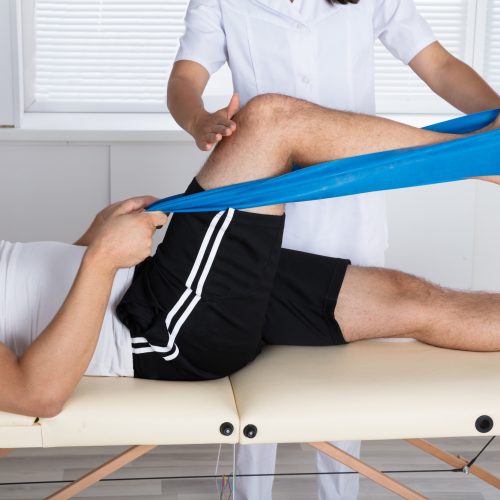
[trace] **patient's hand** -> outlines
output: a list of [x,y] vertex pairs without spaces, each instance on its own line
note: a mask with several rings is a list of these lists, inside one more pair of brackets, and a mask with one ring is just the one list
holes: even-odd
[[152,254],[152,238],[157,228],[163,226],[167,221],[167,216],[161,212],[147,212],[143,209],[155,199],[151,197],[138,197],[114,204],[106,209],[98,215],[96,224],[95,233],[92,240],[89,244],[86,256],[90,256],[110,270],[134,266]]
[[117,213],[123,205],[136,207],[134,211],[143,211],[145,208],[158,200],[158,198],[151,196],[140,196],[112,204],[102,210],[97,214],[89,228],[87,230],[74,244],[80,246],[90,246],[96,235],[103,225],[112,215]]

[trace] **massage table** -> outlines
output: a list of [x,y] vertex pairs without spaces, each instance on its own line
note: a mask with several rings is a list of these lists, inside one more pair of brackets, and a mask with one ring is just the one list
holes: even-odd
[[467,467],[467,460],[452,455],[427,442],[423,438],[497,435],[500,428],[500,353],[474,353],[442,349],[415,342],[390,342],[373,340],[332,347],[268,346],[255,361],[229,378],[204,382],[171,382],[121,378],[84,377],[60,414],[53,418],[33,418],[0,413],[0,457],[15,448],[37,448],[87,446],[133,445],[130,449],[53,494],[50,499],[70,498],[159,445],[208,444],[307,443],[403,498],[420,499],[425,497],[327,442],[337,440],[373,440],[402,439],[454,467],[475,475],[500,490],[500,478],[477,466]]
[[[0,456],[17,447],[135,445],[127,451],[51,496],[54,500],[73,496],[157,446],[180,444],[305,442],[404,498],[425,498],[327,442],[338,440],[404,439],[457,469],[477,476],[500,490],[500,479],[459,457],[455,457],[426,442],[421,438],[489,435],[494,436],[500,425],[500,353],[476,353],[445,350],[415,342],[405,343],[365,341],[347,345],[327,348],[269,347],[252,364],[230,377],[216,381],[183,383],[122,379],[84,378],[60,414],[54,418],[31,418],[0,413]],[[187,196],[179,195],[158,201],[147,209],[170,212],[218,211],[228,207],[243,208],[317,199],[460,180],[476,176],[499,175],[500,130],[422,147],[388,151],[328,162],[280,176],[224,187]],[[493,121],[499,113],[498,109],[462,117],[426,127],[430,130],[461,134],[480,129]]]

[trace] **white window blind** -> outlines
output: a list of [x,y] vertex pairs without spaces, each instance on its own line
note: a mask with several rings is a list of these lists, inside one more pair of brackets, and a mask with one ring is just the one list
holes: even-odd
[[[420,80],[410,68],[394,58],[378,40],[375,51],[377,110],[381,112],[415,112],[444,111],[449,106],[443,101],[439,103],[439,98],[435,96],[422,80]],[[471,19],[467,16],[470,4],[469,0],[416,0],[415,2],[419,11],[431,26],[438,40],[455,56],[470,63],[471,61],[472,28]]]
[[35,76],[34,97],[37,104],[50,104],[52,109],[60,109],[76,111],[93,109],[131,111],[135,110],[148,111],[165,109],[165,96],[167,79],[178,47],[178,41],[183,32],[187,0],[85,0],[36,0],[34,9],[35,39]]
[[489,83],[500,93],[500,1],[496,0],[489,2],[487,16],[485,58],[485,69],[484,74]]

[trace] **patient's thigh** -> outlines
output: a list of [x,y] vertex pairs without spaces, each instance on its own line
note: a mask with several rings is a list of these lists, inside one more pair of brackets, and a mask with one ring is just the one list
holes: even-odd
[[413,337],[418,332],[425,328],[432,310],[433,296],[439,293],[439,289],[430,283],[416,277],[401,272],[376,268],[350,266],[347,271],[339,295],[335,311],[335,317],[347,342],[351,342],[364,339],[400,337]]

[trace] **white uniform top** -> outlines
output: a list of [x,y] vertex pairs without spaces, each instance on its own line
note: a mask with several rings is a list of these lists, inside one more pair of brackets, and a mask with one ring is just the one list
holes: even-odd
[[[67,244],[50,242],[30,243],[12,243],[0,240],[0,341],[12,350],[17,356],[21,356],[47,326],[63,303],[72,285],[80,265],[85,248]],[[131,337],[127,329],[117,318],[114,312],[116,306],[129,286],[133,276],[133,268],[119,270],[115,278],[111,294],[97,346],[88,368],[85,374],[99,376],[133,376]]]
[[[375,113],[374,70],[374,42],[378,37],[394,55],[406,64],[420,51],[435,40],[432,30],[416,10],[413,0],[362,0],[357,4],[331,6],[324,0],[232,0],[191,0],[186,17],[186,28],[176,60],[191,60],[203,65],[211,75],[227,61],[232,72],[234,88],[240,95],[243,104],[256,95],[267,93],[278,93],[301,98],[331,108],[371,114]],[[385,198],[381,192],[356,196],[286,205],[287,217],[283,247],[351,259],[355,264],[382,265],[387,242]]]

